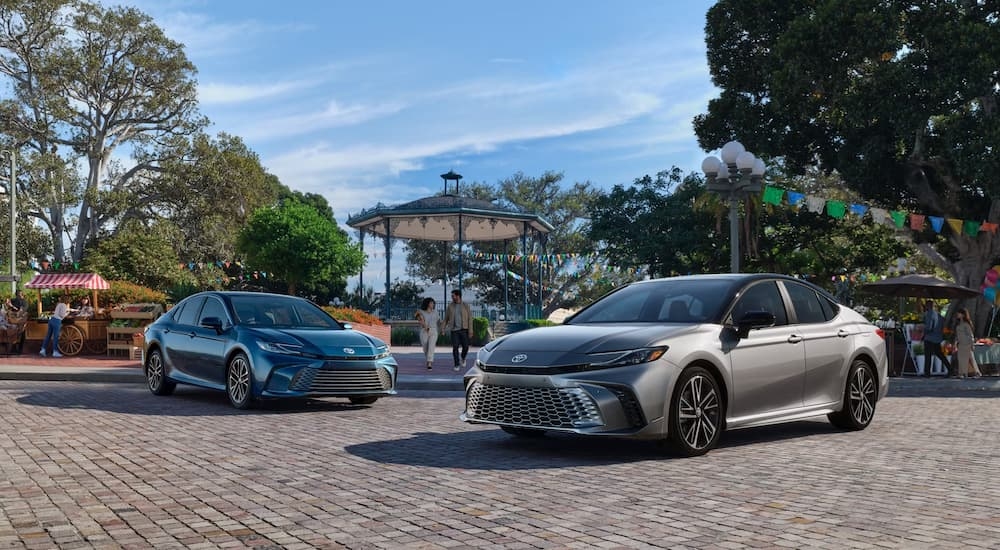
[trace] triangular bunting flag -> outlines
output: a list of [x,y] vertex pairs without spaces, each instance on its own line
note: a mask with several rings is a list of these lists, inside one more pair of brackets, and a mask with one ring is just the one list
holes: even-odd
[[766,186],[764,191],[763,198],[763,202],[772,204],[776,205],[780,205],[782,198],[784,194],[784,190],[780,188],[770,186]]
[[931,225],[933,229],[936,233],[941,233],[943,225],[943,218],[934,216],[928,216],[927,218]]
[[826,202],[824,198],[809,195],[806,199],[806,202],[808,210],[815,213],[822,213]]
[[828,215],[837,219],[841,219],[845,216],[846,210],[846,206],[844,202],[840,201],[828,201],[826,205],[826,210]]
[[879,225],[885,224],[888,218],[888,212],[881,208],[876,208],[874,207],[870,209],[870,213],[874,222]]
[[971,237],[975,237],[978,235],[980,228],[980,222],[966,220],[963,225],[963,230],[965,234]]
[[901,211],[890,211],[890,215],[897,228],[903,228],[906,220],[907,214]]
[[910,214],[910,228],[917,231],[922,231],[925,219],[925,216],[921,214]]
[[947,221],[948,225],[952,231],[956,234],[961,234],[962,230],[962,221],[964,220],[949,218],[945,221]]
[[856,215],[862,218],[868,210],[868,208],[866,205],[856,204],[851,204],[849,208],[851,213]]
[[796,192],[790,191],[786,191],[787,195],[789,204],[793,206],[799,206],[802,201],[803,201],[805,197],[803,193]]

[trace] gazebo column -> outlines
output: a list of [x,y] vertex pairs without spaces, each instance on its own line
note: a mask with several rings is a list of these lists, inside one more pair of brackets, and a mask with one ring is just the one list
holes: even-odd
[[528,285],[527,262],[527,256],[528,252],[527,245],[528,222],[522,222],[523,226],[523,230],[521,234],[522,260],[522,280],[523,302],[523,313],[525,321],[528,317]]
[[547,240],[544,235],[537,232],[536,233],[541,245],[541,254],[539,258],[538,281],[538,298],[539,314],[541,317],[543,310],[543,266],[546,256],[546,242]]
[[509,240],[505,238],[502,250],[503,264],[504,293],[503,291],[504,301],[503,313],[504,321],[508,321],[509,296],[508,292],[509,288],[509,268],[507,251],[509,250]]
[[458,217],[458,278],[457,287],[460,293],[463,289],[463,222],[462,213],[460,213]]
[[391,233],[390,220],[387,216],[385,220],[385,261],[386,269],[385,292],[385,319],[387,322],[390,318],[391,310],[391,297],[390,274],[391,246]]
[[[357,301],[357,305],[359,309],[364,295],[364,283],[363,285],[364,277],[364,273],[365,265],[363,264],[359,271],[359,280]],[[364,242],[365,232],[362,228],[359,230],[360,250],[364,256]]]

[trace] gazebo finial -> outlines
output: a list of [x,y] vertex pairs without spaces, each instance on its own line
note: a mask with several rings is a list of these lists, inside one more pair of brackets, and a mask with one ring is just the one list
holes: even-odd
[[462,178],[462,175],[456,173],[452,170],[448,170],[450,172],[440,175],[444,181],[444,194],[447,195],[448,193],[448,181],[453,180],[456,182],[455,195],[459,194],[458,188],[459,186],[459,182]]

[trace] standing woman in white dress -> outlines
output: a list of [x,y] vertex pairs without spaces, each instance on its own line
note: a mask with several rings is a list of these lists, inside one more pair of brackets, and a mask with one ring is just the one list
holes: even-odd
[[435,308],[436,304],[432,298],[428,297],[422,301],[420,308],[416,313],[416,317],[420,323],[420,331],[419,336],[421,344],[425,357],[427,370],[431,370],[434,359],[435,348],[438,337],[438,327],[439,323],[438,314]]
[[957,360],[958,364],[955,371],[959,377],[965,376],[977,378],[981,376],[981,372],[975,359],[973,352],[973,346],[975,341],[974,330],[968,310],[963,308],[958,310],[955,316],[956,323],[956,327],[955,331],[958,354]]

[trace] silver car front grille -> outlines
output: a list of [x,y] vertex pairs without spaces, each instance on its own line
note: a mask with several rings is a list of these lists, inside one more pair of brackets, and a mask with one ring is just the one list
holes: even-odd
[[357,370],[339,369],[324,369],[304,368],[299,371],[292,380],[289,389],[293,391],[299,391],[317,394],[349,394],[376,391],[388,391],[392,389],[392,377],[388,370],[382,367],[372,369]]
[[576,388],[515,387],[486,385],[475,382],[468,392],[466,414],[470,419],[504,424],[550,428],[576,428],[591,427],[604,425],[597,403],[583,389]]

